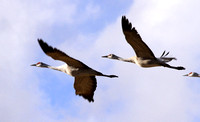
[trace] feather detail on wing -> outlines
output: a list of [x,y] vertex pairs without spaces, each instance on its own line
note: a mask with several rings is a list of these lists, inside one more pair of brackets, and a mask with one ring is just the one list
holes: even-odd
[[122,29],[126,39],[129,44],[131,45],[135,52],[137,56],[137,57],[148,58],[155,58],[155,57],[153,53],[149,47],[142,41],[142,39],[135,28],[131,26],[133,25],[129,22],[129,21],[125,16],[122,16]]
[[47,55],[51,57],[56,60],[59,60],[64,62],[70,66],[72,66],[78,68],[86,67],[89,68],[89,67],[80,61],[73,58],[69,56],[63,52],[56,48],[54,48],[50,46],[45,42],[41,39],[38,39],[38,41],[42,49],[45,53]]
[[90,101],[94,102],[93,95],[94,97],[94,91],[96,90],[97,84],[95,76],[78,76],[80,77],[75,77],[74,87],[76,91],[76,95],[82,96],[82,97],[86,99],[90,102],[92,102]]

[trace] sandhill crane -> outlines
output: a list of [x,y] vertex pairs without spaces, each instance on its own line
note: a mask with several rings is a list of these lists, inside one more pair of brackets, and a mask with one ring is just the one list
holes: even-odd
[[181,66],[175,67],[176,66],[171,66],[165,62],[168,62],[176,58],[172,57],[165,57],[170,53],[166,53],[166,55],[164,50],[163,54],[158,58],[156,58],[150,48],[145,44],[140,36],[134,27],[132,29],[132,25],[129,21],[125,16],[122,16],[122,21],[121,19],[122,25],[122,29],[124,34],[127,41],[132,47],[134,50],[136,54],[136,56],[126,59],[120,57],[113,54],[105,55],[107,56],[101,56],[104,58],[114,59],[122,61],[134,63],[142,67],[149,67],[162,66],[179,70],[184,70],[185,68]]
[[117,77],[119,76],[113,75],[106,75],[91,68],[86,65],[80,61],[73,58],[69,56],[63,52],[56,48],[54,48],[50,46],[45,42],[41,39],[38,39],[39,44],[45,54],[49,56],[55,60],[59,60],[65,62],[66,64],[56,67],[51,66],[46,64],[42,62],[39,62],[35,64],[34,64],[30,66],[35,66],[44,68],[48,68],[60,71],[72,76],[75,77],[74,87],[76,92],[76,95],[79,95],[86,99],[90,102],[94,102],[93,95],[94,97],[94,91],[96,90],[97,84],[95,76],[103,76],[111,78]]
[[199,74],[195,72],[191,72],[188,74],[182,76],[196,77],[200,77],[200,74]]

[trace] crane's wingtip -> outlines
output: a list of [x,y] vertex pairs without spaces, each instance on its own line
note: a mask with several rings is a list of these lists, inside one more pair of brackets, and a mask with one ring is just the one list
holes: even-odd
[[39,38],[37,39],[39,43],[42,42],[44,42],[43,39]]
[[94,100],[93,97],[90,101],[88,98],[88,100],[90,103],[95,101]]
[[124,19],[127,17],[124,15],[121,17]]
[[[122,26],[123,33],[125,31],[131,31],[132,29],[132,23],[130,23],[128,19],[127,20],[126,16],[122,16],[121,22]],[[136,31],[134,27],[133,29]]]
[[122,16],[122,21],[126,21],[127,19],[125,15]]

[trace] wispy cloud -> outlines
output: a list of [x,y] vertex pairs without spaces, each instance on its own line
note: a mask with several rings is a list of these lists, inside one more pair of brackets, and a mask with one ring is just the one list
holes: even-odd
[[[107,100],[107,101],[117,94],[118,102],[126,105],[122,107],[122,111],[115,120],[113,116],[111,120],[120,121],[136,121],[140,122],[147,121],[195,121],[200,111],[198,110],[200,106],[196,103],[200,102],[199,93],[190,86],[191,79],[185,79],[182,75],[185,71],[177,71],[165,68],[155,68],[149,69],[141,68],[133,64],[127,64],[115,61],[108,60],[107,63],[114,65],[112,68],[112,72],[119,74],[119,82],[109,83],[104,83],[104,85],[109,84],[110,87],[108,91],[112,94]],[[144,40],[155,53],[159,57],[163,50],[169,50],[172,56],[176,56],[178,60],[171,63],[173,65],[182,65],[186,67],[187,71],[193,70],[197,70],[198,64],[197,56],[199,55],[198,49],[195,47],[200,43],[198,40],[200,34],[195,34],[199,27],[197,21],[199,17],[196,15],[198,3],[190,1],[163,1],[158,2],[152,1],[135,1],[129,12],[126,15],[141,35]],[[122,34],[120,22],[121,16],[116,22],[116,23],[106,29],[97,41],[95,49],[99,52],[115,53],[125,57],[129,56],[130,57],[134,55],[132,48],[127,44]],[[195,20],[187,18],[196,18]]]
[[0,84],[1,84],[0,93],[0,109],[0,121],[47,121],[51,121],[56,120],[56,114],[52,113],[53,109],[50,105],[50,102],[48,98],[45,93],[40,90],[39,85],[39,79],[33,74],[32,69],[30,65],[36,58],[38,56],[35,52],[35,48],[37,36],[42,30],[46,29],[55,21],[53,17],[57,8],[52,8],[56,1],[52,3],[36,2],[31,1],[27,2],[18,0],[20,1],[1,1],[0,10],[1,8],[0,17],[0,24],[1,28],[0,33],[1,39],[0,44],[2,48],[0,54],[1,58],[0,67],[0,75],[1,79]]
[[[78,1],[51,1],[47,2],[41,1],[31,1],[27,2],[22,0],[14,1],[2,1],[0,5],[0,22],[1,50],[0,75],[1,79],[0,84],[0,121],[134,121],[141,122],[146,121],[150,122],[161,121],[180,122],[189,121],[198,121],[200,112],[199,88],[200,84],[198,80],[184,77],[181,76],[192,70],[199,71],[198,66],[199,54],[198,50],[199,40],[199,19],[198,15],[199,7],[199,2],[194,0],[174,1],[167,1],[163,0],[158,2],[154,0],[145,1],[143,0],[131,2],[128,0],[120,4],[110,5],[116,7],[117,5],[119,10],[118,14],[115,9],[103,7],[102,4],[89,1],[86,4]],[[80,97],[74,95],[73,82],[73,78],[59,72],[36,68],[29,67],[30,64],[39,61],[45,61],[53,65],[57,63],[43,53],[36,41],[38,37],[44,38],[48,43],[61,49],[77,59],[79,59],[93,68],[105,73],[119,75],[119,79],[112,79],[101,77],[97,77],[98,86],[94,96],[95,102],[89,103]],[[182,65],[186,67],[187,71],[178,71],[161,67],[157,68],[141,68],[133,64],[103,59],[100,56],[110,53],[115,53],[124,57],[130,57],[135,55],[133,50],[126,42],[121,29],[121,14],[126,15],[141,35],[143,39],[155,53],[155,55],[160,56],[163,50],[169,50],[171,55],[179,59],[170,63],[173,65]],[[131,7],[119,8],[127,2],[132,4]],[[111,16],[112,12],[107,13],[105,10],[115,10]],[[127,9],[127,13],[123,12]],[[109,18],[109,14],[113,19]]]

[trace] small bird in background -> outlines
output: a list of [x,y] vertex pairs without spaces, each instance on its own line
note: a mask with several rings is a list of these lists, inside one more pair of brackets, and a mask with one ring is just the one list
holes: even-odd
[[195,77],[200,77],[200,74],[199,74],[195,72],[191,72],[182,76]]
[[114,59],[122,61],[134,63],[142,67],[148,68],[146,67],[152,67],[161,66],[170,68],[178,70],[185,70],[185,68],[181,66],[172,66],[166,63],[172,60],[176,60],[176,58],[172,57],[166,57],[169,53],[170,52],[166,53],[165,54],[165,50],[163,53],[160,58],[156,58],[150,48],[145,44],[140,36],[136,30],[125,16],[122,16],[121,23],[122,21],[122,29],[125,36],[126,41],[131,45],[136,54],[136,56],[126,59],[125,59],[113,54],[105,55],[107,56],[101,56],[104,58]]
[[48,68],[59,71],[63,72],[74,77],[75,77],[74,87],[76,92],[75,91],[76,95],[79,95],[86,99],[90,102],[94,102],[93,96],[97,86],[97,84],[95,76],[103,76],[111,78],[117,77],[119,76],[113,75],[106,75],[91,68],[86,65],[80,61],[73,58],[69,56],[63,52],[56,48],[54,48],[50,46],[45,42],[41,39],[38,39],[39,44],[45,54],[56,60],[59,60],[64,62],[67,64],[62,65],[57,67],[51,66],[42,62],[39,62],[35,64],[30,65],[33,66],[44,68]]

